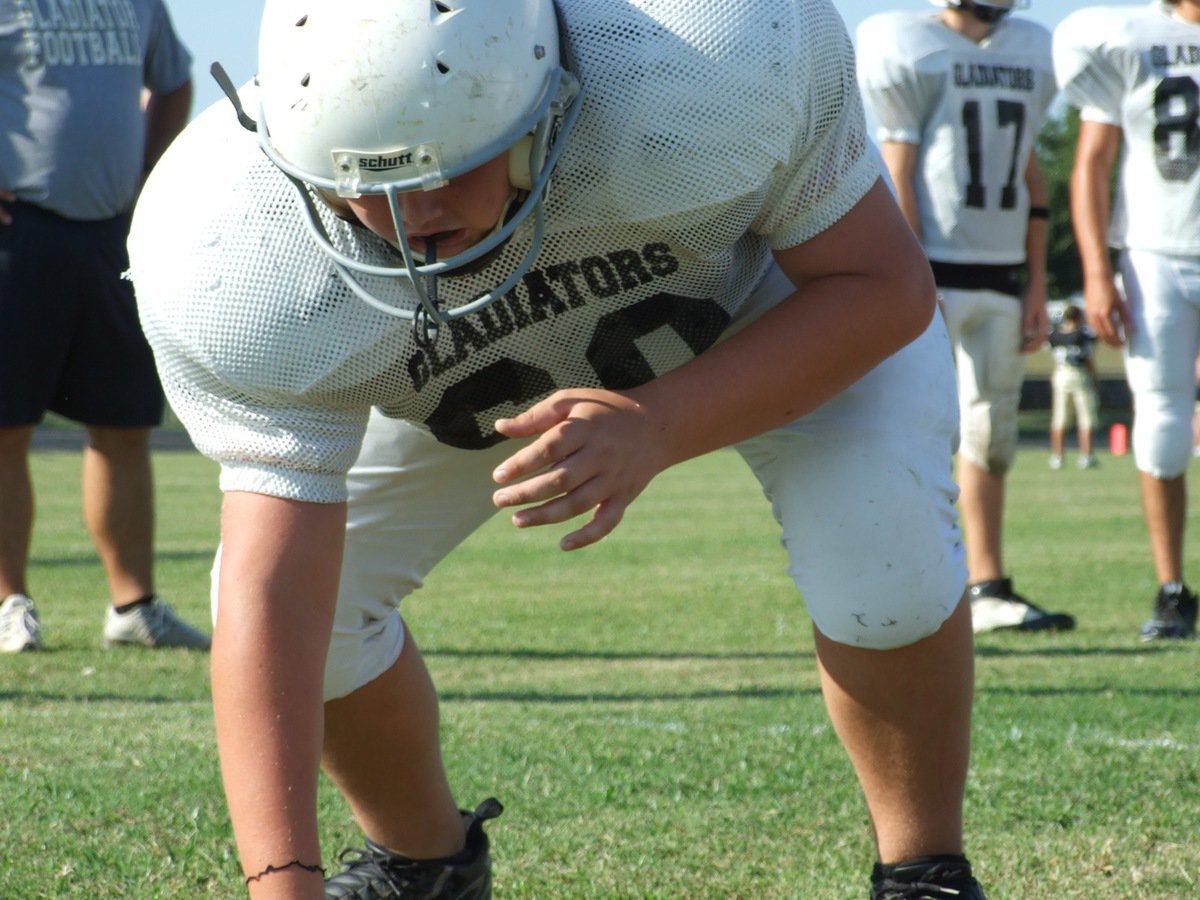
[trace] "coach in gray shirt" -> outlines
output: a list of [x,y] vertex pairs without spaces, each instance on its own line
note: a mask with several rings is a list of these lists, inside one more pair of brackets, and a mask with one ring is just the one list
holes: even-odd
[[83,459],[83,515],[106,572],[110,598],[103,631],[103,643],[208,648],[209,638],[186,624],[156,595],[153,580],[153,488],[148,444],[150,429],[161,421],[164,402],[151,353],[140,330],[131,285],[121,277],[128,265],[125,246],[130,214],[146,173],[187,121],[191,103],[190,55],[177,36],[160,0],[0,0],[0,651],[33,650],[43,646],[42,627],[25,579],[33,518],[33,496],[27,456],[34,427],[48,410],[86,425],[88,440]]

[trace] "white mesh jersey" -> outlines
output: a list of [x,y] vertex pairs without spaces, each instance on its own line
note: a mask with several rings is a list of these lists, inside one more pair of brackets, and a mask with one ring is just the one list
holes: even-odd
[[1034,22],[1009,16],[1000,21],[986,40],[978,44],[939,22],[938,13],[892,12],[869,17],[857,32],[858,75],[864,98],[877,126],[876,139],[919,145],[918,165],[914,177],[923,246],[931,259],[959,263],[1014,264],[1024,262],[1029,200],[1024,175],[1043,115],[1056,94],[1049,31]]
[[[550,185],[545,242],[533,268],[509,294],[488,308],[445,325],[432,346],[415,341],[412,324],[371,308],[345,286],[301,223],[300,202],[292,185],[267,161],[226,103],[205,111],[185,130],[153,172],[137,208],[129,247],[141,316],[170,400],[200,450],[222,463],[222,487],[322,502],[340,500],[371,407],[418,424],[451,446],[480,449],[499,440],[491,425],[561,387],[630,388],[678,366],[716,342],[770,266],[770,249],[797,245],[827,229],[857,203],[881,174],[876,156],[869,152],[848,36],[829,0],[728,0],[702,4],[681,0],[640,4],[623,0],[564,0],[560,3],[585,98],[581,115]],[[520,230],[502,254],[479,273],[440,280],[441,299],[452,307],[499,283],[529,243]],[[394,252],[364,229],[329,219],[344,249],[376,260]],[[412,290],[393,281],[380,291]]]
[[1200,26],[1175,18],[1170,5],[1156,2],[1138,7],[1085,8],[1065,18],[1054,32],[1054,58],[1058,81],[1070,103],[1080,108],[1083,119],[1121,127],[1123,144],[1119,181],[1109,229],[1110,245],[1173,254],[1194,255],[1200,252]]

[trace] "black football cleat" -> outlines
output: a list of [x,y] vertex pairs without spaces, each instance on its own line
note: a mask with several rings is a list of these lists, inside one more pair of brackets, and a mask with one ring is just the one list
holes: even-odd
[[342,851],[338,859],[344,866],[343,871],[325,881],[325,900],[461,900],[490,900],[492,892],[489,840],[483,829],[483,822],[501,815],[503,807],[495,798],[488,798],[472,812],[462,811],[466,826],[466,848],[454,856],[431,860],[411,860],[384,848],[367,839],[365,849],[352,848]]
[[1140,638],[1144,641],[1192,638],[1195,634],[1198,604],[1197,595],[1181,584],[1161,587],[1155,599],[1152,617],[1142,626]]
[[980,900],[986,900],[983,890],[972,874],[970,863],[962,856],[926,856],[888,865],[876,864],[872,873],[871,900]]

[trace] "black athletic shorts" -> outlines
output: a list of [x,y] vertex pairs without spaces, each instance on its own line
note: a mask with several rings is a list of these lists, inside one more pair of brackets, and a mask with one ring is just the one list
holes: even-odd
[[12,214],[12,224],[0,227],[0,428],[33,425],[49,410],[87,425],[122,427],[153,427],[161,422],[165,402],[151,352],[140,327],[132,285],[123,275],[129,267],[126,245],[130,215],[96,222],[71,221],[28,203],[5,204]]

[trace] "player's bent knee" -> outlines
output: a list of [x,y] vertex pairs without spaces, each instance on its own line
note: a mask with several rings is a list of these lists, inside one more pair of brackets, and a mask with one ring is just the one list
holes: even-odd
[[[849,599],[837,604],[836,608],[815,609],[810,602],[809,610],[816,628],[824,637],[839,644],[873,650],[894,650],[914,644],[936,633],[952,615],[962,598],[964,586],[956,583],[947,596],[943,593],[906,599],[898,603],[859,602]],[[922,585],[922,589],[929,590],[929,585]]]
[[379,677],[397,661],[403,648],[405,637],[404,625],[398,610],[382,618],[364,621],[359,628],[341,628],[336,623],[326,662],[323,698],[326,702],[346,696]]
[[993,408],[968,411],[964,414],[959,454],[979,467],[995,475],[1004,475],[1009,471],[1016,457],[1018,441],[1018,430],[1015,414],[1010,417],[998,415]]

